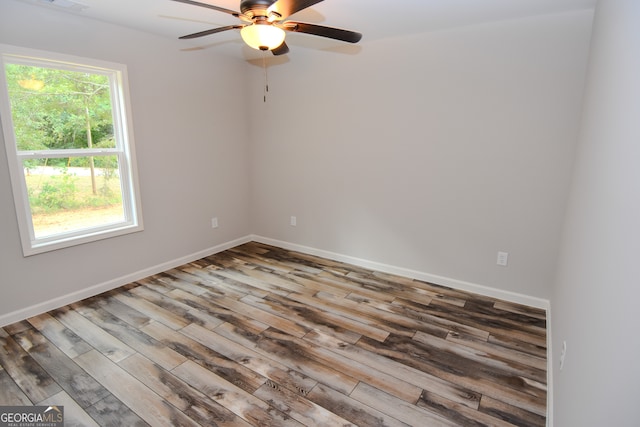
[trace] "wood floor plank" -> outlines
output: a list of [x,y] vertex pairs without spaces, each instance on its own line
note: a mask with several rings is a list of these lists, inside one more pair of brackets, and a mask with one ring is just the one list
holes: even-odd
[[33,404],[22,390],[9,375],[5,369],[0,367],[0,403],[3,405],[17,406],[22,405],[31,405]]
[[177,287],[191,293],[198,294],[206,292],[215,292],[215,290],[222,281],[218,279],[215,276],[207,274],[203,275],[199,274],[192,274],[187,264],[167,271],[161,275],[162,281],[172,287]]
[[41,315],[0,328],[0,404],[64,404],[68,426],[282,426],[389,426],[540,427],[546,425],[547,373],[547,322],[544,310],[280,248],[256,242],[250,242],[168,270]]
[[100,425],[79,405],[77,401],[64,391],[58,393],[43,401],[36,403],[40,406],[47,406],[52,405],[64,407],[64,427],[100,427]]
[[[493,372],[481,365],[464,358],[459,358],[454,355],[441,353],[428,348],[424,345],[400,336],[396,336],[384,343],[380,343],[374,340],[362,338],[356,345],[368,351],[382,355],[406,366],[410,366],[419,371],[427,373],[452,383],[459,384],[479,394],[488,395],[515,406],[543,415],[546,410],[546,390],[539,389],[539,384],[515,375]],[[454,363],[442,361],[448,357],[452,358]],[[495,378],[501,379],[497,382]]]
[[261,335],[261,339],[266,339],[271,343],[278,343],[284,348],[290,349],[292,354],[301,355],[313,361],[354,378],[358,378],[362,381],[366,381],[377,386],[393,395],[409,402],[415,403],[419,396],[422,390],[416,386],[379,370],[363,364],[355,360],[348,358],[324,348],[316,346],[305,340],[284,334],[274,330],[266,330]]
[[82,369],[71,359],[34,329],[29,329],[14,336],[15,339],[21,346],[56,382],[70,396],[75,400],[80,407],[85,408],[106,397],[108,393],[106,389]]
[[201,296],[197,296],[181,290],[177,289],[170,292],[170,295],[177,300],[183,302],[200,311],[208,314],[226,322],[235,324],[247,330],[255,333],[259,333],[269,327],[268,325],[243,314],[237,313],[230,309],[214,303],[211,298],[208,297],[208,293]]
[[241,301],[235,300],[225,297],[222,297],[211,300],[216,304],[229,309],[275,328],[295,336],[302,337],[309,331],[309,329],[292,321],[256,307],[245,303]]
[[536,308],[531,307],[520,304],[504,301],[496,301],[492,306],[497,310],[501,310],[524,315],[538,319],[544,321],[546,325],[546,311],[542,309]]
[[390,302],[394,300],[396,296],[390,294],[382,293],[376,290],[362,287],[361,285],[341,275],[336,275],[326,271],[316,275],[310,275],[305,273],[297,272],[296,275],[306,279],[315,281],[319,284],[328,287],[334,287],[342,290],[348,294],[355,292],[369,298],[380,299]]
[[501,354],[489,354],[479,350],[459,345],[451,341],[434,337],[419,331],[413,336],[412,340],[425,345],[423,348],[431,354],[437,352],[448,358],[458,357],[474,364],[490,371],[494,374],[507,375],[513,375],[530,379],[532,383],[538,383],[538,387],[546,391],[546,370],[532,367],[524,363],[503,358]]
[[212,350],[187,336],[175,331],[159,322],[155,322],[143,328],[143,331],[184,356],[190,360],[201,365],[235,385],[243,389],[251,394],[267,380],[259,375],[242,365],[236,363],[232,360],[217,352]]
[[381,391],[361,381],[350,395],[353,399],[357,400],[366,405],[374,407],[407,424],[414,426],[451,427],[456,427],[457,425],[454,421],[446,419],[438,414],[396,398]]
[[207,268],[211,270],[225,270],[234,269],[239,266],[245,266],[247,263],[239,259],[235,256],[232,251],[225,251],[209,256],[202,258],[207,261]]
[[148,358],[166,369],[172,369],[185,361],[186,357],[182,355],[151,337],[145,334],[139,329],[134,328],[102,308],[95,304],[86,304],[76,310],[82,314],[82,315],[130,347],[137,352],[144,355]]
[[202,286],[194,280],[187,280],[181,279],[175,276],[180,274],[182,270],[176,269],[172,269],[163,273],[155,275],[147,279],[137,282],[154,289],[160,292],[165,293],[170,290],[175,289],[180,289],[195,295],[200,295],[208,291],[208,287]]
[[[312,274],[319,274],[330,268],[333,272],[340,269],[333,266],[341,265],[341,263],[328,260],[322,260],[322,266],[317,257],[309,257],[305,258],[303,254],[296,254],[293,258],[289,251],[255,242],[251,242],[242,246],[242,251],[235,251],[236,247],[229,251],[236,259],[242,259],[244,254],[251,254],[253,257],[268,261],[268,268],[310,272]],[[240,253],[240,258],[236,255]]]
[[86,409],[86,412],[102,427],[120,427],[124,426],[139,427],[146,427],[151,425],[146,422],[139,416],[128,406],[117,398],[112,393],[109,396]]
[[239,287],[237,282],[226,279],[211,273],[208,268],[195,268],[192,263],[178,267],[172,271],[174,276],[181,278],[180,282],[185,283],[185,278],[190,278],[189,283],[193,283],[193,289],[199,290],[200,292],[182,289],[195,295],[201,295],[205,293],[225,295],[231,298],[238,299],[249,293],[261,296],[268,294],[267,291],[260,290],[247,285]]
[[[216,333],[216,331],[209,331],[195,325],[190,325],[182,332],[201,343],[226,354],[234,360],[240,360],[245,366],[256,365],[255,370],[276,383],[297,393],[306,394],[317,382],[290,369],[271,359],[267,360],[261,360],[261,355]],[[420,388],[380,371],[322,348],[315,347],[302,340],[291,337],[288,341],[307,351],[305,355],[320,363],[351,376],[368,382],[406,401],[415,403],[422,392]],[[304,382],[300,381],[300,377],[304,378]],[[235,348],[235,353],[229,350]],[[274,368],[277,364],[278,368]]]
[[74,361],[95,378],[116,397],[128,406],[139,416],[151,425],[164,425],[169,421],[175,425],[188,426],[196,426],[199,425],[166,401],[111,360],[95,350],[79,355]]
[[[251,283],[255,283],[256,280],[261,283],[269,283],[281,289],[287,290],[290,292],[294,292],[304,294],[313,294],[315,290],[307,288],[293,280],[291,280],[285,275],[280,275],[273,272],[266,271],[260,268],[252,268],[250,269],[240,269],[247,277],[251,277],[253,279]],[[268,292],[270,293],[274,293],[278,294],[278,292]]]
[[542,357],[532,355],[528,353],[496,344],[487,340],[482,340],[466,335],[461,335],[451,331],[445,338],[447,340],[460,346],[472,348],[484,352],[488,357],[497,358],[507,361],[511,361],[523,364],[530,367],[546,372],[547,366],[547,361]]
[[207,289],[207,293],[214,295],[228,296],[231,298],[238,299],[247,294],[262,297],[269,294],[269,291],[235,279],[217,274],[221,271],[217,269],[206,268],[205,270],[207,275],[211,277],[215,281],[215,285]]
[[265,282],[248,275],[245,272],[234,269],[226,269],[224,270],[217,270],[211,273],[212,274],[235,281],[250,287],[271,293],[282,295],[286,295],[292,291],[287,288],[283,288],[279,286]]
[[331,316],[334,322],[338,322],[345,328],[349,328],[361,335],[370,337],[380,341],[384,341],[390,333],[382,322],[349,310],[337,304],[333,304],[318,298],[316,296],[312,297],[295,293],[290,293],[287,298],[291,299],[299,303],[318,308],[325,312],[325,316]]
[[453,320],[445,319],[418,311],[405,304],[402,299],[396,299],[391,302],[378,301],[352,293],[347,298],[360,304],[370,306],[380,311],[386,311],[390,313],[391,318],[395,319],[406,327],[412,327],[417,330],[444,338],[450,333],[453,332],[459,335],[476,337],[477,338],[487,340],[489,335],[487,331],[477,328],[465,325]]
[[314,292],[325,291],[337,296],[345,297],[352,293],[354,290],[344,288],[340,286],[335,286],[326,280],[320,281],[310,276],[306,276],[297,271],[294,271],[286,275],[288,279],[293,281],[304,287],[310,291],[309,293]]
[[154,320],[149,317],[139,311],[123,303],[112,296],[115,292],[111,292],[103,297],[95,299],[101,308],[128,324],[137,329],[142,328]]
[[246,347],[250,348],[266,357],[274,357],[283,364],[316,380],[322,382],[329,384],[335,389],[347,394],[349,394],[357,384],[358,380],[348,375],[316,361],[312,357],[305,349],[299,346],[268,337],[263,337],[264,332],[259,335],[252,334],[230,324],[224,324],[216,328],[216,332]]
[[430,391],[475,409],[478,409],[481,394],[438,377],[429,373],[424,372],[375,352],[337,340],[332,337],[317,332],[313,332],[306,335],[305,339],[319,346],[327,348],[334,352],[383,372],[385,372],[419,388]]
[[431,413],[435,413],[448,420],[453,421],[455,425],[469,427],[514,427],[514,424],[505,421],[499,418],[473,410],[464,405],[453,402],[434,393],[424,392],[418,401],[416,406],[424,408]]
[[533,427],[542,427],[546,425],[546,418],[542,415],[533,413],[513,406],[485,395],[482,398],[480,403],[479,412],[488,414],[495,418],[503,420],[517,426],[524,427],[532,426]]
[[65,307],[54,311],[54,317],[72,331],[79,336],[85,341],[115,362],[118,362],[136,352],[134,350],[89,320],[70,307]]
[[201,390],[206,395],[213,399],[234,413],[253,425],[276,426],[293,426],[302,427],[302,424],[251,394],[218,376],[212,372],[191,361],[187,361],[173,370],[178,377]]
[[462,307],[450,306],[446,307],[438,305],[424,305],[414,301],[402,299],[392,303],[411,307],[412,310],[425,316],[433,316],[434,319],[443,319],[487,332],[491,335],[498,335],[509,336],[511,339],[532,344],[542,348],[546,347],[546,334],[539,328],[532,330],[526,330],[524,328],[512,328],[512,322],[505,322],[498,316],[485,316]]
[[312,401],[358,426],[377,427],[406,427],[410,425],[400,421],[377,409],[377,405],[374,407],[368,406],[323,384],[318,384],[307,397]]
[[272,381],[269,381],[254,392],[254,395],[284,413],[306,426],[315,425],[340,426],[347,427],[355,425],[321,406],[314,403]]
[[498,321],[507,326],[510,331],[523,331],[537,336],[546,337],[546,320],[537,316],[533,316],[512,310],[502,310],[496,308],[496,303],[492,301],[479,304],[468,300],[464,307],[470,312],[474,313],[477,318],[482,319],[485,323],[494,324]]
[[362,272],[350,272],[346,277],[364,288],[398,298],[410,299],[418,303],[427,305],[431,304],[434,300],[447,305],[463,306],[468,302],[468,298],[459,298],[455,296],[447,296],[447,289],[442,287],[422,286],[417,286],[418,281],[404,281],[392,278],[396,276],[383,276],[374,272],[368,271]]
[[384,280],[402,285],[402,288],[408,290],[409,295],[413,293],[430,296],[433,304],[449,304],[463,307],[471,295],[466,292],[461,292],[448,287],[433,284],[415,279],[403,277],[384,272],[374,271],[368,272],[371,277]]
[[387,372],[371,367],[352,359],[348,358],[324,348],[311,345],[305,342],[305,347],[315,360],[322,362],[361,381],[364,381],[390,394],[407,402],[415,403],[421,393],[422,389]]
[[48,313],[29,318],[28,321],[31,324],[70,358],[73,358],[94,348],[83,340],[76,334],[53,317]]
[[309,330],[316,328],[320,329],[324,332],[349,342],[355,343],[361,337],[363,332],[373,336],[379,337],[380,335],[387,336],[384,332],[355,321],[346,320],[342,317],[319,309],[319,308],[290,299],[293,294],[289,294],[287,298],[276,295],[270,295],[263,299],[250,295],[243,297],[241,301],[260,309],[286,318],[297,323]]
[[6,372],[13,380],[24,394],[28,397],[31,402],[39,402],[61,391],[61,387],[57,384],[50,374],[43,369],[4,329],[0,328],[0,363]]
[[235,414],[222,406],[160,366],[140,355],[133,355],[118,364],[133,376],[199,424],[204,425],[214,425],[222,427],[246,427],[250,425]]
[[[232,248],[228,251],[233,257],[234,259],[238,259],[248,264],[253,265],[259,268],[277,273],[283,275],[287,274],[301,268],[300,263],[288,263],[280,262],[272,257],[265,257],[264,255],[270,253],[269,249],[265,249],[261,248],[256,245],[246,245],[240,250],[236,250],[236,248]],[[317,273],[322,270],[313,269]]]
[[159,322],[160,322],[176,330],[185,326],[190,323],[171,311],[157,305],[144,299],[138,298],[133,294],[127,291],[123,292],[119,292],[113,296],[121,302]]
[[178,316],[187,323],[196,323],[202,325],[206,325],[209,327],[215,327],[222,323],[222,320],[203,312],[199,310],[195,310],[190,305],[176,300],[170,297],[145,286],[139,286],[130,290],[131,294],[144,299]]
[[24,331],[30,328],[31,327],[29,323],[25,320],[21,321],[19,321],[15,323],[8,325],[3,328],[5,333],[6,333],[12,336],[16,334]]
[[340,299],[325,292],[319,292],[314,296],[321,300],[326,301],[336,306],[341,307],[347,313],[353,313],[370,319],[374,319],[377,325],[390,333],[412,337],[416,331],[424,330],[428,332],[432,329],[425,326],[425,323],[409,317],[397,314],[391,310],[385,310],[390,306],[381,301],[380,302],[369,299],[364,302],[355,301],[349,298]]
[[[412,281],[408,286],[417,289],[421,289],[430,292],[434,292],[438,295],[433,299],[433,303],[442,304],[456,305],[461,307],[470,301],[480,303],[492,304],[496,301],[494,298],[470,292],[428,282],[417,279],[411,279]],[[452,301],[447,301],[447,299],[453,299],[455,300],[464,301],[464,304],[459,304]],[[379,273],[375,272],[373,273],[377,275]]]
[[197,325],[192,324],[181,330],[184,334],[217,352],[243,365],[271,381],[276,383],[295,392],[306,395],[318,382],[282,364],[278,361],[274,359],[265,357],[259,353],[233,341],[219,334],[215,331],[211,331],[203,328]]
[[129,290],[129,293],[133,296],[147,301],[169,312],[182,319],[186,323],[190,323],[192,319],[188,319],[188,315],[192,308],[186,304],[175,300],[162,293],[156,291],[145,286],[137,286]]
[[487,340],[489,343],[526,353],[542,358],[546,358],[547,353],[546,342],[544,344],[537,342],[531,342],[524,340],[519,336],[517,337],[510,335],[508,331],[503,331],[500,333],[491,333]]

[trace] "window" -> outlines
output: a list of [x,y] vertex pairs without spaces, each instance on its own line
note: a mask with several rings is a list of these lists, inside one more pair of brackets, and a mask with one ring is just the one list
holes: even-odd
[[134,151],[129,110],[126,67],[122,65],[0,45],[2,67],[0,74],[0,114],[24,256],[142,230],[142,222],[135,167]]

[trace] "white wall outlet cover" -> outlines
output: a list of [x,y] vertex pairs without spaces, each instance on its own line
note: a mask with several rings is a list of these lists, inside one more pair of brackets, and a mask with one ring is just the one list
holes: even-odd
[[566,356],[567,346],[566,341],[563,341],[562,346],[562,348],[560,356],[560,370],[563,370],[564,365]]
[[497,255],[497,265],[503,266],[507,266],[508,262],[508,255],[510,255],[506,252],[498,252]]

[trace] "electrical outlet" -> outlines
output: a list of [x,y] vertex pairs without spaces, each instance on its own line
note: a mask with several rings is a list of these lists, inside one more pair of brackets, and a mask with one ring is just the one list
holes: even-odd
[[562,346],[562,348],[560,356],[560,365],[559,367],[562,371],[564,366],[566,354],[567,349],[567,345],[566,341],[563,341]]
[[297,220],[296,216],[291,216],[290,219],[290,225],[292,226],[296,226],[297,224]]
[[218,219],[217,217],[213,217],[212,219],[211,217],[211,227],[214,228],[218,228]]
[[497,265],[502,266],[507,266],[508,262],[508,255],[510,255],[506,252],[498,252],[497,255]]

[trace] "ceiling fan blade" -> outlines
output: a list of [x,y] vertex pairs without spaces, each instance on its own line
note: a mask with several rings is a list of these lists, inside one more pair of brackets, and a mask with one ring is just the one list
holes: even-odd
[[356,32],[337,28],[329,27],[306,23],[289,21],[287,21],[279,26],[285,30],[294,32],[298,32],[320,36],[347,42],[356,43],[361,40],[363,34]]
[[278,19],[284,19],[293,14],[311,6],[324,0],[278,0],[267,8],[268,13],[275,12],[281,17]]
[[187,4],[192,5],[208,8],[221,12],[225,13],[230,14],[236,17],[240,17],[242,14],[238,12],[228,9],[212,5],[207,3],[203,3],[191,0],[172,0],[174,1]]
[[205,36],[225,31],[232,29],[240,29],[244,27],[243,25],[230,25],[228,26],[220,27],[191,34],[179,37],[179,39],[191,39]]
[[289,49],[286,43],[287,42],[282,41],[284,42],[278,47],[274,49],[272,49],[272,53],[276,56],[285,54],[289,52]]

